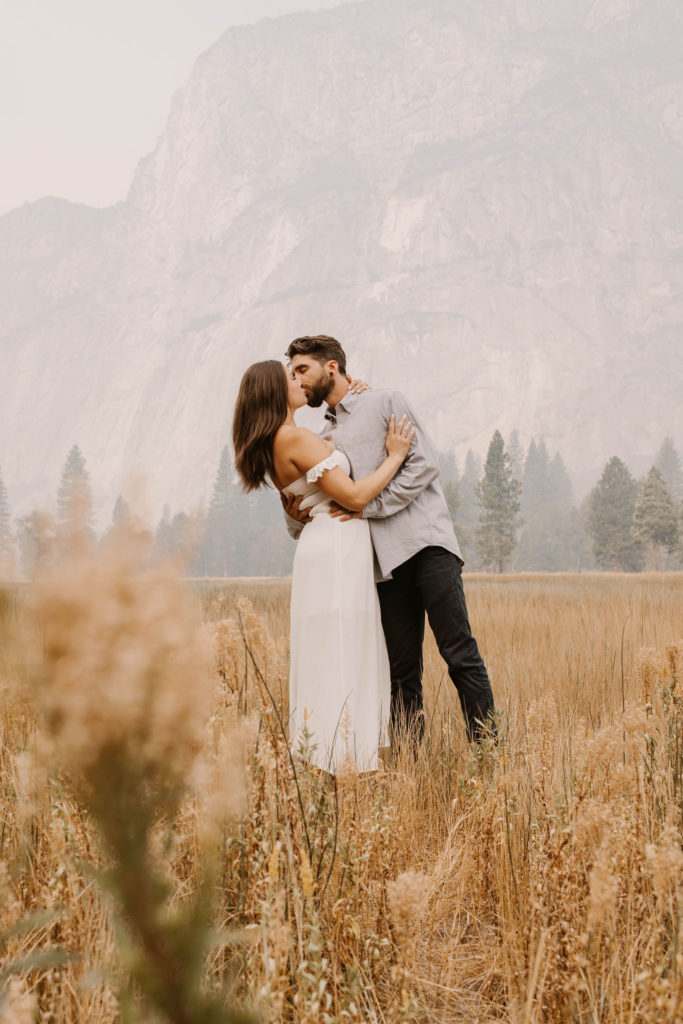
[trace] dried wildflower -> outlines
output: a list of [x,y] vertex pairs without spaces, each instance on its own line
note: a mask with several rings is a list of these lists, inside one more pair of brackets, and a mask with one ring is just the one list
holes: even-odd
[[553,694],[547,694],[540,700],[532,701],[527,712],[527,722],[531,748],[537,757],[541,771],[550,774],[554,761],[554,742],[558,732],[559,721],[557,703]]
[[219,841],[228,822],[242,816],[246,808],[246,793],[241,765],[241,744],[237,735],[231,742],[221,742],[215,755],[199,757],[193,768],[190,782],[198,797],[198,835],[201,842],[208,844],[213,844]]
[[600,849],[598,856],[591,871],[589,883],[589,898],[587,918],[587,926],[590,931],[597,929],[613,914],[619,889],[619,881],[613,870],[609,848],[609,844],[605,842]]
[[285,905],[285,894],[281,891],[275,897],[271,905],[265,904],[261,930],[263,955],[264,983],[259,993],[260,999],[268,1004],[271,1012],[268,1020],[283,1020],[282,1012],[285,996],[290,985],[287,963],[292,940],[291,927],[286,918]]
[[21,915],[22,907],[13,890],[8,866],[4,861],[0,861],[0,934],[13,926]]
[[24,981],[18,978],[14,978],[9,981],[3,1000],[0,1004],[0,1024],[30,1024],[34,1021],[37,1007],[35,996],[27,990]]
[[276,843],[274,846],[268,859],[268,876],[270,881],[273,886],[277,884],[279,873],[279,865],[280,843]]
[[666,645],[666,654],[668,669],[671,681],[670,685],[673,692],[678,694],[683,683],[683,641]]
[[611,819],[612,813],[611,809],[608,805],[589,799],[583,805],[575,823],[574,832],[577,845],[591,850],[600,847],[606,829]]
[[310,899],[314,896],[315,885],[312,873],[310,861],[306,850],[301,846],[299,851],[300,855],[302,891],[305,898]]
[[399,875],[394,882],[387,882],[387,895],[391,916],[398,933],[405,937],[409,935],[414,923],[426,904],[430,882],[429,877],[420,872],[408,871]]
[[[624,758],[629,766],[628,771],[632,772],[633,761],[642,755],[643,743],[648,731],[648,710],[641,706],[627,705],[625,711],[618,722],[603,727],[587,739],[583,745],[582,755],[586,771],[590,774],[606,770],[614,776],[622,772]],[[624,784],[632,785],[630,775],[621,780]]]
[[663,829],[658,845],[650,844],[646,845],[646,859],[650,867],[656,892],[660,899],[667,899],[676,891],[683,871],[683,852],[681,848],[680,834],[674,825],[670,824]]
[[[101,831],[111,865],[103,874],[125,920],[129,943],[122,947],[127,973],[155,1013],[174,1021],[210,1022],[223,1015],[226,993],[206,989],[201,951],[207,946],[217,871],[216,836],[225,817],[243,804],[243,786],[236,743],[230,741],[230,716],[223,714],[211,748],[199,761],[199,752],[207,740],[207,719],[213,690],[206,654],[187,587],[167,570],[143,564],[135,538],[122,533],[96,558],[83,551],[41,588],[37,605],[45,636],[44,653],[36,672],[36,687],[56,758],[69,775],[76,794],[86,802]],[[193,893],[170,915],[172,893],[169,872],[162,873],[157,847],[163,847],[163,833],[180,812],[193,780],[198,788],[198,853]],[[236,1010],[229,1020],[251,1021],[251,1015]]]
[[651,725],[649,725],[647,708],[627,704],[625,712],[622,716],[620,726],[615,726],[615,733],[617,733],[617,743],[623,744],[625,748],[621,751],[622,757],[624,753],[627,760],[634,764],[642,757],[644,748]]
[[643,702],[648,710],[651,709],[654,686],[656,680],[661,671],[661,666],[656,649],[652,648],[643,647],[639,650],[637,665],[637,674],[641,690]]
[[104,1014],[113,1018],[118,1018],[119,1014],[119,1001],[117,997],[110,987],[105,985],[102,992],[100,1001],[102,1008]]
[[82,554],[39,588],[38,613],[45,630],[44,658],[36,674],[37,688],[50,732],[60,760],[71,773],[86,780],[101,759],[111,762],[116,752],[135,760],[143,777],[183,777],[201,743],[210,694],[204,644],[200,642],[194,611],[179,580],[162,568],[138,570],[136,547],[123,539],[111,545],[95,559]]
[[269,646],[270,638],[262,620],[255,611],[252,603],[248,598],[240,597],[237,602],[239,618],[244,638],[250,646],[255,655],[259,655]]
[[223,619],[216,622],[205,623],[203,628],[212,648],[216,670],[221,679],[225,682],[230,690],[238,690],[243,675],[244,643],[238,627],[233,619]]
[[358,783],[360,779],[360,775],[356,761],[348,752],[343,758],[338,766],[336,774],[337,781],[341,786],[348,787],[352,787]]
[[23,750],[13,758],[15,792],[17,797],[16,814],[17,825],[21,828],[25,827],[34,815],[38,812],[40,805],[40,797],[44,793],[47,782],[47,772],[44,759],[37,757],[35,751]]
[[617,762],[620,742],[620,733],[612,725],[608,725],[594,733],[589,733],[585,741],[582,752],[586,770],[590,775],[598,771]]
[[272,742],[264,742],[259,745],[256,760],[264,776],[264,783],[266,790],[271,792],[275,791],[277,784],[278,759]]

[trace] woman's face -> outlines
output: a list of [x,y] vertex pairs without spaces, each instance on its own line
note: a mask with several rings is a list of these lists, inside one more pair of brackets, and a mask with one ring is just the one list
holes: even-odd
[[299,382],[288,368],[283,367],[286,376],[288,389],[288,396],[287,398],[288,406],[292,411],[302,407],[307,404],[306,396]]

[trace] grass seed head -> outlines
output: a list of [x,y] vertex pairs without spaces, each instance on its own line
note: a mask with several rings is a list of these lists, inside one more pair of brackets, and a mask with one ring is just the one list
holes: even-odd
[[427,901],[430,883],[429,877],[422,873],[413,871],[406,871],[398,876],[394,881],[387,883],[387,896],[392,920],[399,934],[404,938],[410,935],[413,925],[423,910]]
[[614,872],[610,852],[609,843],[605,842],[600,849],[598,856],[591,871],[589,882],[589,896],[587,918],[587,925],[590,932],[597,929],[613,915],[619,890],[619,881]]
[[167,775],[183,776],[202,743],[210,693],[205,644],[201,643],[194,610],[180,581],[163,568],[139,567],[136,549],[121,539],[96,557],[83,552],[40,587],[36,609],[45,634],[44,655],[36,673],[36,684],[48,728],[62,764],[73,774],[85,777],[97,762],[122,752],[138,759],[144,776]]
[[670,823],[663,830],[657,844],[647,844],[646,849],[646,859],[652,874],[653,881],[658,897],[662,900],[666,900],[675,893],[679,885],[683,871],[683,852],[681,848],[680,830]]
[[4,999],[0,1004],[0,1024],[34,1024],[37,1007],[35,996],[27,990],[25,983],[21,978],[11,978],[4,994]]
[[656,680],[661,671],[661,663],[655,648],[642,647],[639,652],[637,663],[637,673],[642,695],[643,702],[648,709],[651,706]]

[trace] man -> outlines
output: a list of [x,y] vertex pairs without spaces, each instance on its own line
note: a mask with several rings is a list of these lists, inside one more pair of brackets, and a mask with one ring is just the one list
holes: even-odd
[[[391,671],[391,717],[393,734],[406,728],[413,739],[421,739],[424,731],[422,683],[422,653],[425,612],[459,696],[469,740],[479,740],[495,729],[493,695],[487,672],[469,625],[462,580],[462,559],[443,492],[439,483],[437,456],[422,424],[399,391],[381,388],[353,394],[346,376],[346,358],[340,343],[327,335],[297,337],[286,352],[292,372],[301,385],[311,408],[327,403],[326,424],[322,435],[348,456],[353,478],[359,479],[375,470],[385,457],[385,438],[392,413],[397,423],[405,413],[417,431],[404,465],[383,491],[358,514],[334,506],[330,514],[344,518],[361,516],[369,521],[375,556],[375,576]],[[298,538],[307,517],[298,511],[298,500],[282,496],[291,535]]]

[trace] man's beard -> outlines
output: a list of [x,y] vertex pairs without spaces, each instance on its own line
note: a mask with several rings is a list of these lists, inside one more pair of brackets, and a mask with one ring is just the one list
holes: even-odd
[[322,375],[318,384],[309,386],[306,392],[306,397],[307,403],[310,407],[317,408],[321,406],[333,389],[335,381],[332,375]]

